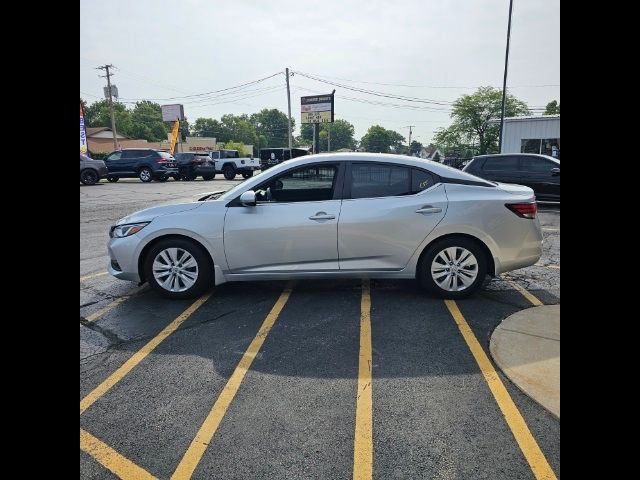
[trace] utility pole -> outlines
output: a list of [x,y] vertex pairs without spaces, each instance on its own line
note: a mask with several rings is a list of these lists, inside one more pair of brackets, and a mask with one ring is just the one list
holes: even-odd
[[110,64],[102,66],[96,68],[98,69],[107,71],[105,76],[99,76],[102,78],[107,78],[108,90],[109,95],[108,97],[111,116],[112,133],[113,135],[114,150],[118,150],[117,137],[113,104],[112,97],[112,91],[111,87],[110,76],[114,74],[109,72],[109,68],[115,68]]
[[411,156],[411,144],[412,128],[416,126],[407,126],[409,129],[408,145],[409,147],[408,155]]
[[292,148],[292,133],[291,110],[291,100],[290,96],[289,73],[289,69],[287,66],[286,71],[286,84],[287,88],[288,110],[288,141],[290,153]]
[[508,22],[508,26],[507,39],[505,59],[504,78],[503,82],[502,103],[501,119],[500,124],[499,144],[498,153],[502,153],[501,151],[503,138],[504,118],[505,114],[506,102],[506,92],[507,72],[509,52],[510,36],[511,24],[512,12],[513,0],[510,0]]
[[331,123],[329,123],[327,127],[328,127],[328,152],[331,152]]

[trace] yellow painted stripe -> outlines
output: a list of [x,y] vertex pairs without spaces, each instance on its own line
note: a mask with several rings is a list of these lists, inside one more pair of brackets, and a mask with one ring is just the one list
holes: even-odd
[[358,383],[356,407],[356,415],[354,449],[354,456],[353,479],[362,480],[368,480],[372,479],[373,464],[372,405],[372,349],[370,313],[371,305],[369,279],[364,279],[362,286],[360,328],[360,342]]
[[258,332],[247,349],[194,438],[171,478],[176,479],[189,479],[192,475],[218,428],[226,412],[234,398],[242,382],[254,359],[257,355],[268,334],[288,300],[291,292],[291,286],[288,286],[282,293],[263,322]]
[[96,460],[106,468],[123,480],[136,479],[144,480],[145,479],[157,479],[155,477],[142,468],[135,464],[101,441],[81,428],[80,431],[80,448]]
[[561,229],[557,228],[544,228],[543,226],[542,230],[545,231],[550,231],[550,232],[554,231],[558,231]]
[[163,341],[171,334],[193,313],[211,297],[212,291],[203,295],[174,320],[157,335],[131,357],[120,367],[84,398],[80,403],[80,415],[90,406],[101,397],[112,387],[122,379],[126,375]]
[[123,297],[116,298],[116,299],[105,307],[93,313],[86,318],[87,322],[92,322],[115,308],[131,296],[141,292],[148,286],[145,284],[140,287],[132,289],[130,294]]
[[536,297],[524,288],[515,282],[510,280],[507,281],[531,303],[535,306],[543,306],[544,304]]
[[500,379],[491,362],[479,343],[476,337],[461,313],[455,301],[451,300],[445,300],[446,305],[476,361],[508,425],[527,461],[536,479],[557,479],[553,471],[532,435],[524,419]]
[[560,269],[560,265],[547,265],[548,268],[556,269]]
[[91,274],[86,276],[80,277],[80,281],[83,281],[100,276],[106,275],[109,273],[107,272],[99,272],[101,273]]

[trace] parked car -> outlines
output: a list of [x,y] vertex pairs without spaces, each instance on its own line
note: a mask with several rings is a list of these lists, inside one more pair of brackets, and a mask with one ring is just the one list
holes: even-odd
[[108,171],[104,161],[100,160],[91,159],[88,155],[80,154],[80,182],[86,185],[92,185],[96,183],[101,179],[107,177]]
[[423,286],[444,298],[460,298],[470,295],[482,285],[487,275],[493,276],[537,263],[542,253],[542,235],[533,191],[526,186],[497,184],[438,163],[407,156],[364,153],[332,153],[303,157],[280,164],[224,192],[211,193],[194,202],[155,207],[139,211],[119,220],[110,230],[108,271],[117,278],[150,284],[153,289],[170,298],[191,298],[216,285],[231,281],[277,280],[301,278],[343,278],[347,277],[392,278],[417,278]]
[[291,150],[287,148],[262,148],[259,153],[261,169],[265,170],[271,167],[288,160],[302,156],[305,156],[310,154],[309,150],[298,148],[292,148]]
[[122,150],[111,152],[104,160],[108,169],[109,173],[107,178],[109,182],[116,182],[121,178],[138,178],[143,182],[150,182],[154,180],[162,182],[167,180],[170,175],[176,180],[180,179],[176,161],[172,155],[166,152],[149,148],[128,148]]
[[241,158],[237,150],[217,150],[210,152],[211,157],[214,159],[216,167],[216,172],[223,173],[225,179],[230,180],[234,179],[237,174],[241,174],[246,179],[252,177],[254,172],[255,171],[260,169],[260,165],[259,160],[252,157]]
[[179,175],[181,179],[190,181],[196,179],[199,175],[205,180],[211,180],[215,178],[216,170],[215,163],[209,153],[183,152],[181,153],[177,153],[173,156],[178,164]]
[[538,201],[560,202],[560,161],[553,157],[545,155],[521,153],[500,154],[476,156],[464,167],[463,171],[493,181],[523,185],[532,188]]

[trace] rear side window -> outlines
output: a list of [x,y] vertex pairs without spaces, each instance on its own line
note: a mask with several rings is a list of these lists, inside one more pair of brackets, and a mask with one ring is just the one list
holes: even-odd
[[410,176],[410,172],[409,168],[375,164],[352,164],[351,175],[351,198],[355,199],[360,198],[370,198],[407,195],[411,193]]
[[521,163],[523,171],[534,172],[543,172],[547,173],[556,166],[551,162],[541,158],[535,157],[530,157],[522,157]]
[[513,171],[518,170],[518,158],[511,156],[504,157],[490,157],[486,159],[483,166],[483,170],[494,171]]
[[435,184],[435,180],[433,176],[429,173],[422,170],[414,169],[412,171],[412,193],[416,193],[420,192],[429,188]]
[[157,154],[161,157],[165,159],[174,159],[174,157],[168,153],[166,152],[155,152],[155,154]]

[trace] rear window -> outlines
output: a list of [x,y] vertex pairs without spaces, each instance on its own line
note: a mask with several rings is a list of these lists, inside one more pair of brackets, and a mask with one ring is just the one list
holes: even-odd
[[499,171],[510,171],[518,169],[518,161],[517,157],[509,156],[505,157],[490,157],[486,159],[483,166],[483,170]]
[[422,170],[414,169],[412,171],[412,193],[417,193],[427,189],[435,184],[434,176],[429,173]]
[[160,155],[160,157],[164,158],[165,159],[174,159],[174,157],[168,153],[166,152],[155,152]]

